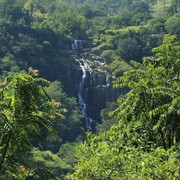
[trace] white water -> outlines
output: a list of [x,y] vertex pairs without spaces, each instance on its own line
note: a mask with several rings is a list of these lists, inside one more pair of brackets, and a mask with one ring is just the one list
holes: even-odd
[[80,67],[82,71],[82,75],[79,82],[78,87],[78,100],[81,110],[86,122],[86,126],[87,130],[92,130],[92,123],[95,122],[93,123],[97,124],[97,122],[91,118],[89,117],[87,117],[87,105],[83,97],[85,88],[85,80],[87,76],[88,72],[90,76],[90,83],[89,88],[92,87],[92,82],[93,84],[92,77],[92,70],[89,66],[87,62],[83,59],[79,59],[75,58],[75,59],[79,64]]

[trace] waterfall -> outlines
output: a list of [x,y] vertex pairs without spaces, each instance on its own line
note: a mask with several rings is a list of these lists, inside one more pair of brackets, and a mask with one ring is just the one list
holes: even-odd
[[[92,42],[88,42],[85,40],[74,40],[69,47],[70,47],[70,52],[77,66],[75,67],[77,71],[76,76],[74,80],[76,88],[76,94],[78,99],[78,103],[83,116],[84,116],[83,121],[86,122],[86,128],[90,130],[95,130],[94,128],[98,123],[96,122],[101,122],[101,118],[100,113],[103,108],[106,108],[106,103],[109,102],[116,101],[118,96],[117,95],[117,90],[112,88],[112,82],[114,78],[111,72],[108,71],[107,65],[104,59],[97,55],[99,51]],[[93,72],[89,65],[91,62],[94,67]],[[81,72],[81,74],[78,73]]]
[[82,75],[79,81],[78,86],[78,102],[80,106],[80,108],[84,117],[86,122],[86,126],[87,130],[92,130],[92,123],[95,122],[93,123],[97,124],[97,122],[91,118],[87,116],[87,105],[85,101],[83,95],[84,97],[84,91],[86,87],[85,86],[85,82],[88,72],[90,76],[89,88],[92,87],[92,82],[93,84],[92,77],[92,70],[89,66],[87,62],[82,58],[81,59],[75,58],[75,59],[79,64],[80,68],[82,71]]

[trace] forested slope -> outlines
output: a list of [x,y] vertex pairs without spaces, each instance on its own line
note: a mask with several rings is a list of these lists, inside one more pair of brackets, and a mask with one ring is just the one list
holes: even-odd
[[[111,179],[178,179],[180,175],[179,143],[180,139],[180,111],[180,83],[179,79],[180,69],[180,2],[175,0],[55,0],[0,0],[0,105],[0,179]],[[114,88],[120,89],[118,102],[106,102],[107,107],[101,111],[102,124],[98,124],[91,134],[86,137],[86,129],[83,123],[83,116],[78,105],[76,81],[80,74],[77,70],[77,63],[74,59],[71,47],[75,40],[82,40],[88,44],[78,56],[88,58],[89,67],[94,71],[98,69],[97,64],[92,57],[97,57],[101,60],[100,64],[106,67],[106,71],[116,79],[113,84]],[[98,103],[89,95],[96,108]]]

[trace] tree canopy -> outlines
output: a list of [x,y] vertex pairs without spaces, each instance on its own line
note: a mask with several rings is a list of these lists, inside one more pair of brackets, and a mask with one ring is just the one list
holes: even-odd
[[1,178],[14,178],[17,176],[22,179],[24,174],[28,173],[28,169],[25,168],[26,161],[25,160],[30,154],[30,153],[34,147],[39,147],[41,142],[45,139],[49,131],[53,130],[54,126],[53,118],[54,119],[58,117],[62,118],[63,116],[60,110],[57,109],[59,103],[51,100],[49,96],[46,93],[41,85],[39,85],[38,80],[29,75],[24,73],[18,74],[10,74],[5,80],[1,82],[1,90],[0,88],[1,97],[0,104],[1,102],[0,115],[0,123],[1,127],[0,140],[0,166]]

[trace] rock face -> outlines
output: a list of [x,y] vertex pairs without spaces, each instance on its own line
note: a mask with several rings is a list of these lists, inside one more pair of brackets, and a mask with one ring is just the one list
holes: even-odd
[[113,90],[111,86],[107,86],[101,85],[92,88],[88,88],[86,91],[86,95],[85,99],[88,105],[88,115],[94,119],[96,119],[97,122],[101,122],[100,113],[101,110],[106,107],[106,103],[108,102],[115,101],[117,98],[117,94],[115,90]]
[[99,71],[95,70],[97,71],[93,71],[93,84],[91,88],[86,88],[85,95],[85,100],[88,105],[88,107],[87,111],[88,115],[94,119],[99,122],[101,121],[100,115],[100,111],[104,108],[106,107],[106,103],[109,102],[115,101],[117,98],[117,90],[113,89],[112,86],[112,77],[108,72],[104,71]]
[[71,68],[63,70],[63,73],[61,73],[61,77],[58,77],[58,81],[59,79],[63,84],[63,86],[66,92],[69,96],[76,97],[77,93],[77,89],[76,87],[77,81],[80,77],[82,73],[80,68],[79,67],[78,63],[74,63],[74,64]]

